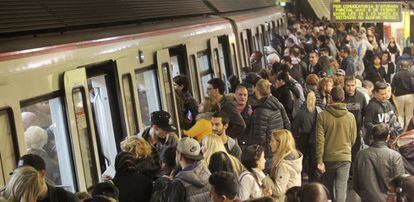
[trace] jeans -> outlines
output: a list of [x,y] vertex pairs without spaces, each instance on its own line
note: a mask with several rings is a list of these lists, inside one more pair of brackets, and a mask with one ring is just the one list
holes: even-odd
[[345,202],[346,200],[347,185],[351,163],[352,162],[324,162],[326,171],[322,176],[322,182],[328,189],[330,193],[330,198],[332,201],[339,202]]

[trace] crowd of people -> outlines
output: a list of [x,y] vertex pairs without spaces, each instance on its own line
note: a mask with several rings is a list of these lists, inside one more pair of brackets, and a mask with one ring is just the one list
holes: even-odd
[[375,27],[354,25],[334,24],[324,21],[301,18],[291,21],[286,36],[274,35],[270,46],[265,47],[265,53],[255,51],[250,58],[252,66],[244,68],[240,79],[233,75],[228,83],[219,78],[208,80],[207,95],[200,104],[192,97],[189,79],[184,75],[173,77],[181,137],[175,127],[171,125],[171,114],[165,111],[151,112],[151,125],[136,135],[128,137],[121,142],[121,151],[115,158],[115,175],[104,177],[107,181],[96,185],[87,192],[72,194],[47,182],[46,175],[48,167],[40,156],[34,153],[22,156],[7,186],[0,192],[5,201],[150,201],[154,202],[209,201],[217,202],[226,201],[346,201],[347,189],[353,189],[363,201],[414,201],[414,159],[413,155],[414,127],[414,79],[412,47],[406,47],[402,50],[392,37],[386,45],[379,39]]

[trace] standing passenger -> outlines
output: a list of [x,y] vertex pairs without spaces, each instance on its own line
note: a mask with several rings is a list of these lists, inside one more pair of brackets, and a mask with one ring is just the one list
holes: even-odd
[[230,137],[226,134],[226,131],[229,125],[229,119],[225,114],[220,112],[215,112],[217,113],[214,113],[211,119],[212,129],[212,131],[214,135],[218,135],[221,139],[228,153],[234,156],[240,160],[241,158],[242,152],[240,146],[238,145],[238,141]]
[[196,100],[192,97],[192,95],[190,91],[190,83],[188,79],[185,75],[178,75],[173,78],[174,84],[174,89],[176,94],[177,108],[180,125],[181,129],[189,129],[195,122],[195,117],[196,117],[198,113],[197,108],[197,104]]
[[342,101],[344,100],[345,96],[344,90],[340,87],[337,86],[332,89],[331,93],[333,104],[329,105],[325,110],[318,114],[317,121],[317,126],[316,130],[317,134],[317,154],[318,170],[323,173],[322,178],[323,183],[330,191],[332,200],[340,202],[344,202],[346,199],[346,195],[347,185],[351,163],[351,150],[352,146],[355,142],[357,131],[356,122],[353,114],[346,109],[346,105]]
[[248,102],[249,96],[247,87],[243,84],[241,84],[236,87],[235,96],[237,107],[238,112],[241,114],[246,125],[246,129],[243,134],[239,136],[238,140],[241,148],[242,152],[246,146],[248,140],[248,136],[251,126],[251,117],[253,112],[252,107]]

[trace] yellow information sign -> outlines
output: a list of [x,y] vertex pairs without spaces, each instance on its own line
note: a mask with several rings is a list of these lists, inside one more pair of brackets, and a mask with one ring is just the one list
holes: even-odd
[[339,3],[331,3],[331,20],[335,22],[400,22],[402,17],[401,14],[401,3],[396,3],[364,2],[343,2]]

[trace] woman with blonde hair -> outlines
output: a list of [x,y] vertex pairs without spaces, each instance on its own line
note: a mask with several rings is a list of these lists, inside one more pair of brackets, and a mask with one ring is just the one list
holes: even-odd
[[266,181],[267,187],[271,187],[273,196],[277,198],[280,201],[284,201],[284,196],[286,191],[290,188],[296,186],[301,186],[301,182],[302,162],[303,157],[301,153],[297,149],[296,151],[295,141],[290,131],[282,129],[284,130],[278,130],[273,132],[270,144],[271,149],[274,155],[272,161],[272,168],[270,174],[271,180]]
[[137,171],[143,174],[149,178],[154,179],[158,174],[161,168],[161,166],[158,153],[153,151],[151,146],[144,138],[136,136],[128,136],[125,140],[121,142],[121,151],[128,152],[134,154],[136,161]]
[[202,161],[206,167],[209,167],[210,160],[213,154],[217,152],[222,152],[226,154],[229,158],[232,166],[236,175],[237,176],[241,175],[240,174],[244,169],[244,168],[240,161],[235,157],[231,155],[227,152],[221,139],[218,135],[212,135],[206,136],[202,141],[201,151],[202,151],[204,159]]
[[30,166],[23,166],[14,170],[11,178],[4,189],[1,194],[5,199],[11,202],[32,202],[37,201],[39,195],[43,192],[47,191],[46,184],[42,177],[41,177],[39,172],[34,168]]
[[195,138],[200,144],[202,140],[206,135],[211,135],[212,133],[212,126],[210,120],[212,116],[213,113],[219,111],[220,109],[220,104],[214,99],[209,97],[205,97],[203,101],[200,104],[198,110],[199,113],[196,118],[196,122],[191,128],[187,130],[183,130],[183,134],[189,137]]

